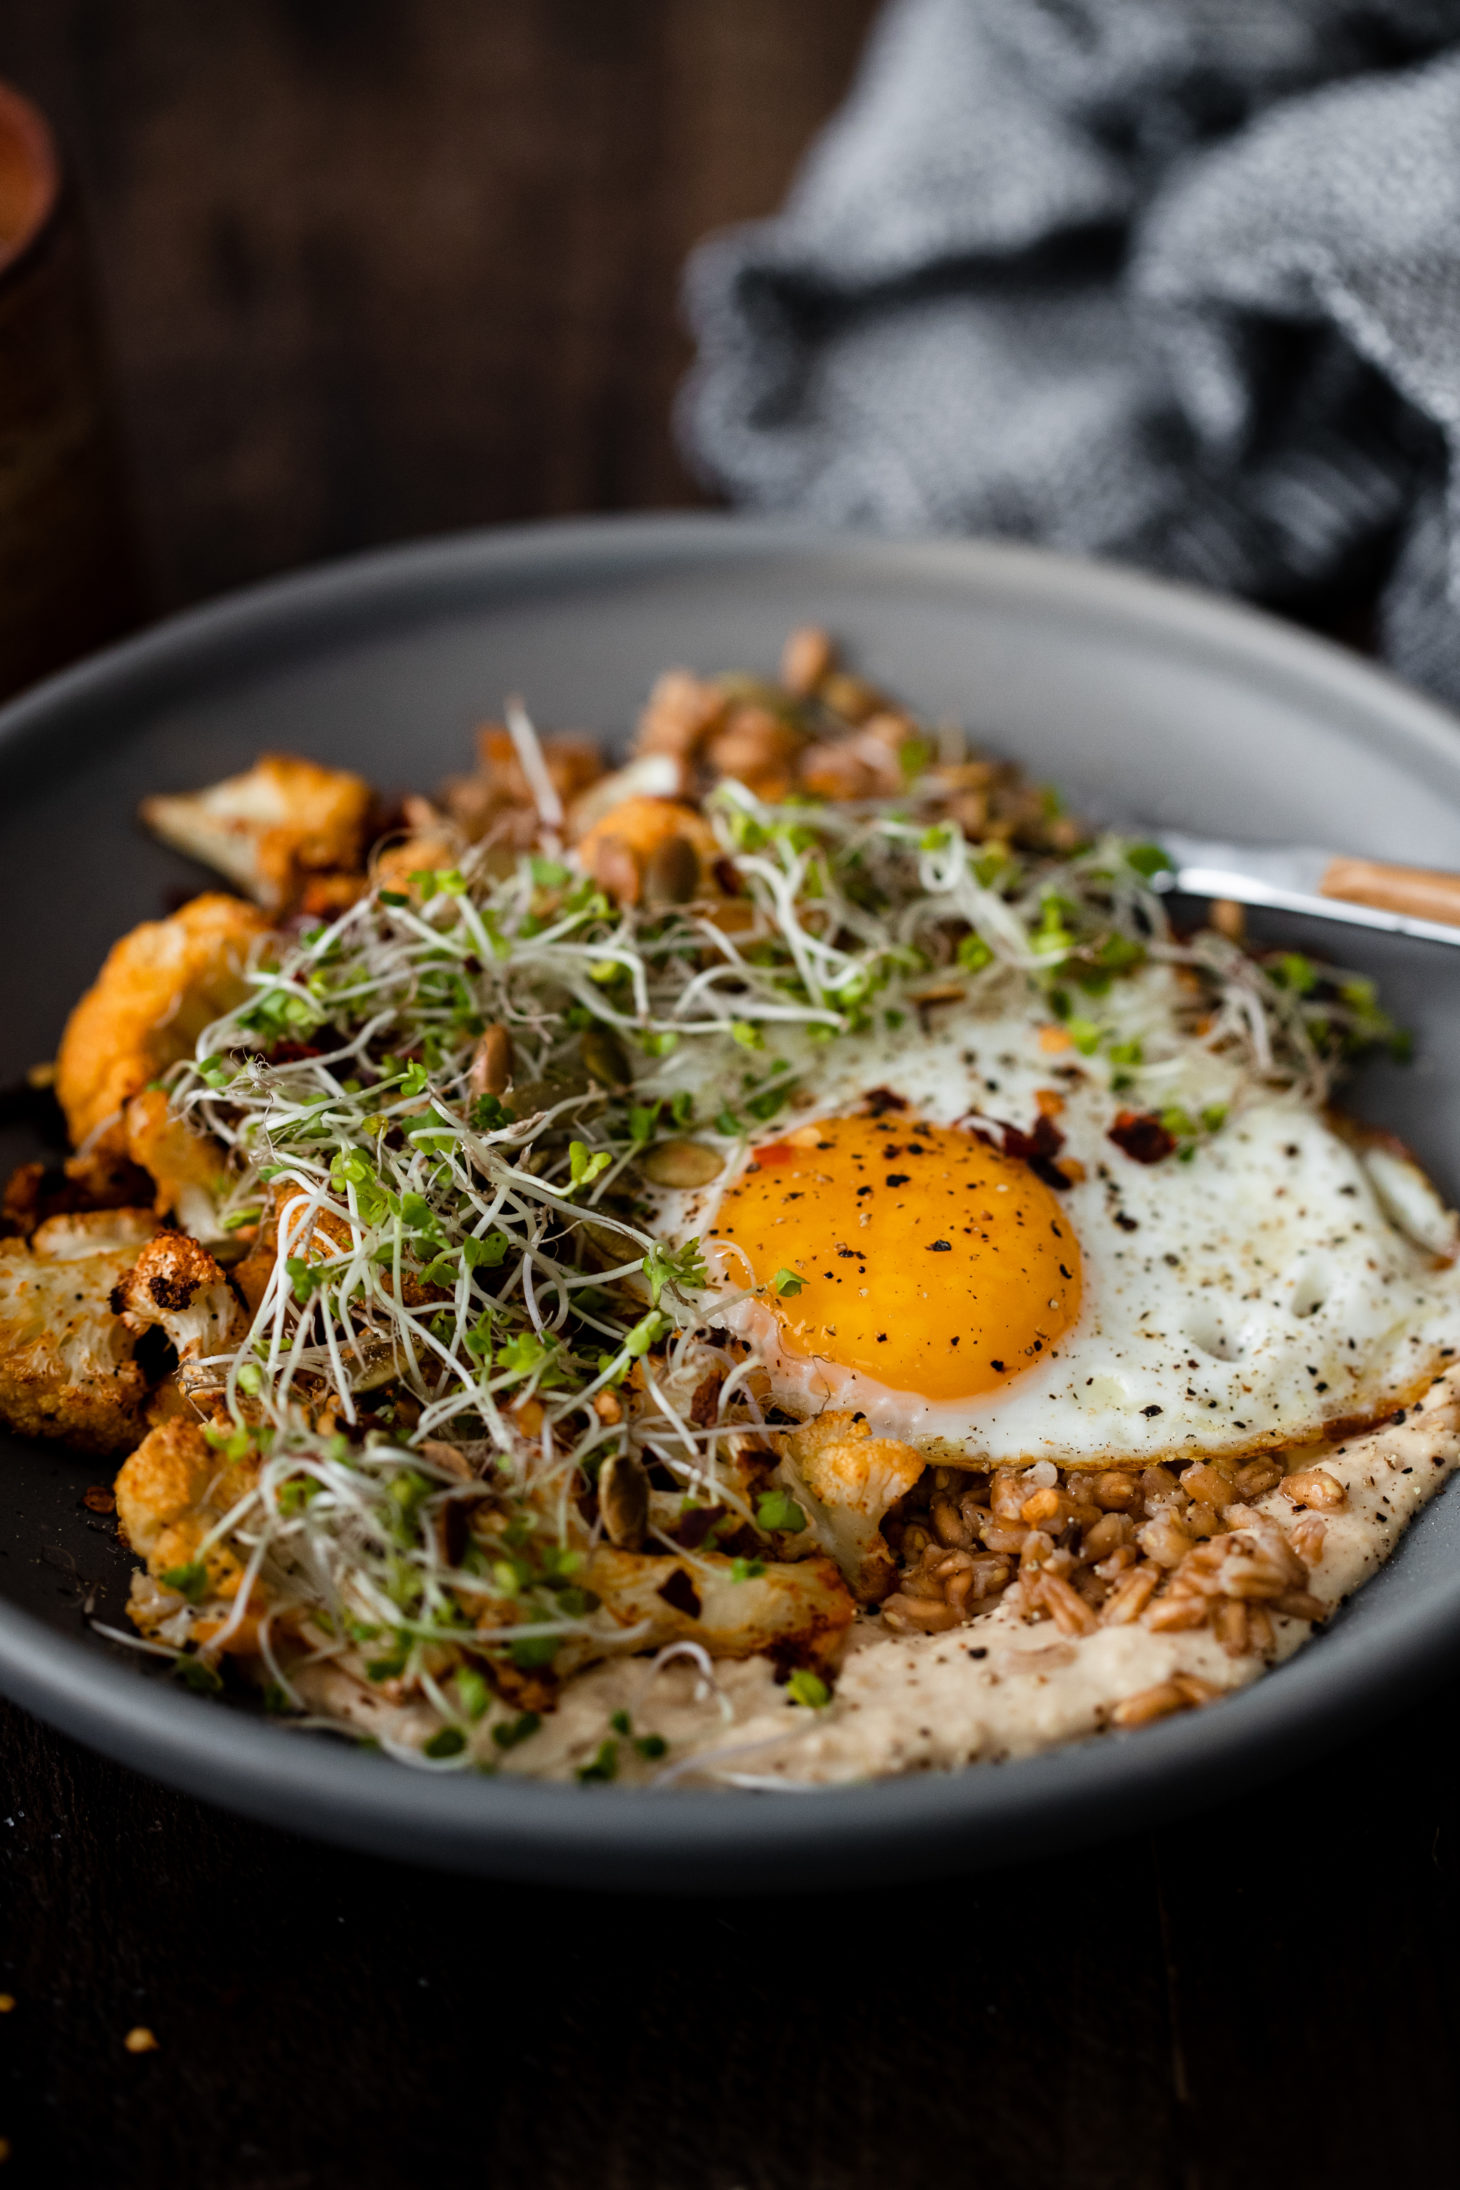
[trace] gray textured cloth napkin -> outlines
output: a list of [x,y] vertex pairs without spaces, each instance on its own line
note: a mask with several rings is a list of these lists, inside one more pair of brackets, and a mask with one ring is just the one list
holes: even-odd
[[1460,701],[1460,0],[893,0],[873,34],[852,98],[812,150],[781,216],[710,239],[691,261],[687,296],[700,354],[681,398],[680,427],[693,462],[737,501],[893,530],[995,533],[1136,562],[1288,607],[1318,590],[1383,581],[1381,643],[1397,669]]

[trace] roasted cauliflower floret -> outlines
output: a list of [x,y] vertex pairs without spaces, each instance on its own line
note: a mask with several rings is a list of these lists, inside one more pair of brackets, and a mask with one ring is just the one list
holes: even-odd
[[234,1350],[246,1331],[241,1307],[221,1267],[198,1242],[178,1232],[165,1231],[146,1243],[120,1289],[123,1319],[138,1334],[151,1326],[163,1329],[183,1364]]
[[140,809],[146,825],[168,845],[215,869],[273,914],[294,905],[312,875],[361,871],[373,794],[359,776],[289,755],[265,755],[250,769],[197,793],[150,797]]
[[744,1658],[766,1651],[802,1663],[831,1667],[838,1659],[856,1608],[834,1562],[817,1556],[792,1564],[766,1563],[762,1574],[736,1580],[734,1560],[719,1554],[697,1554],[693,1559],[628,1552],[601,1545],[589,1558],[583,1576],[585,1586],[599,1596],[611,1617],[633,1632],[626,1646],[636,1652],[652,1651],[674,1641],[698,1640],[713,1657]]
[[146,1559],[147,1573],[134,1575],[128,1612],[142,1631],[179,1644],[189,1639],[203,1646],[216,1642],[226,1650],[248,1652],[257,1648],[257,1618],[263,1595],[256,1585],[247,1610],[236,1623],[229,1620],[244,1575],[240,1560],[224,1543],[203,1548],[209,1532],[254,1481],[251,1462],[231,1462],[211,1445],[198,1424],[170,1419],[152,1430],[120,1469],[115,1485],[118,1515],[133,1549]]
[[125,1155],[124,1105],[165,1069],[193,1051],[198,1035],[215,1019],[236,1006],[247,992],[242,972],[251,950],[269,929],[262,915],[235,897],[211,894],[199,897],[165,920],[140,924],[112,947],[97,979],[71,1012],[57,1059],[56,1092],[74,1142],[83,1144],[96,1134],[117,1153]]
[[151,1431],[124,1463],[114,1483],[118,1515],[133,1550],[149,1560],[165,1533],[193,1515],[220,1466],[219,1457],[196,1423],[172,1420]]
[[884,1516],[917,1483],[927,1464],[915,1448],[896,1439],[872,1437],[865,1418],[840,1409],[825,1414],[788,1435],[779,1472],[788,1490],[805,1505],[818,1541],[833,1555],[856,1595],[863,1601],[878,1601],[889,1592],[895,1577],[895,1562],[879,1526]]
[[713,886],[709,879],[720,850],[711,826],[697,810],[672,798],[632,796],[613,806],[580,837],[575,848],[579,863],[608,894],[629,905],[643,900],[681,903],[709,893]]
[[136,1336],[113,1309],[113,1296],[156,1226],[149,1212],[123,1209],[53,1217],[37,1228],[30,1241],[0,1240],[0,1420],[20,1434],[61,1439],[82,1452],[107,1453],[136,1442],[144,1431],[149,1382],[135,1356]]
[[227,1237],[218,1220],[218,1198],[226,1182],[226,1154],[221,1145],[172,1112],[165,1090],[150,1087],[127,1103],[124,1120],[129,1160],[148,1173],[157,1188],[154,1210],[159,1217],[174,1216],[183,1230],[207,1244]]

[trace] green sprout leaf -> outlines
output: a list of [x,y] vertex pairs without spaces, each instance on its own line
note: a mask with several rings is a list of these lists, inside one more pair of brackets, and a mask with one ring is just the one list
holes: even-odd
[[569,1154],[571,1189],[575,1191],[593,1183],[611,1166],[612,1156],[608,1151],[591,1152],[584,1142],[575,1140],[570,1143]]
[[434,1760],[445,1760],[460,1754],[466,1749],[466,1738],[459,1728],[448,1726],[440,1729],[422,1745],[422,1754]]
[[576,1769],[575,1776],[580,1783],[610,1782],[616,1778],[618,1770],[618,1745],[613,1739],[604,1739],[592,1760]]
[[651,1349],[672,1327],[669,1318],[656,1310],[652,1310],[635,1324],[625,1336],[622,1349],[632,1359],[643,1359]]
[[539,1730],[542,1723],[539,1713],[528,1711],[511,1720],[498,1722],[491,1728],[491,1737],[495,1745],[505,1751],[517,1746],[528,1739]]
[[201,1695],[216,1696],[221,1693],[223,1685],[220,1675],[210,1664],[197,1656],[181,1654],[174,1660],[172,1671],[184,1686]]
[[671,1283],[686,1291],[702,1290],[708,1282],[708,1273],[697,1236],[677,1250],[656,1242],[646,1253],[643,1260],[643,1271],[650,1288],[651,1300],[657,1308],[664,1286]]
[[764,1532],[798,1533],[807,1527],[806,1515],[796,1500],[784,1491],[777,1489],[760,1494],[757,1504],[756,1517],[758,1526]]
[[164,1585],[180,1593],[191,1603],[196,1605],[204,1599],[208,1591],[208,1572],[204,1562],[196,1561],[178,1565],[162,1571],[159,1578]]

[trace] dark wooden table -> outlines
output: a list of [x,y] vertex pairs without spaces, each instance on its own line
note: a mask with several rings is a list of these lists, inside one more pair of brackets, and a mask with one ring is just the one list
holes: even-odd
[[[0,2121],[13,2181],[223,2190],[392,2190],[469,2180],[500,2190],[1055,2190],[1257,2190],[1454,2180],[1460,2152],[1460,1781],[1452,1747],[1460,1690],[1442,1689],[1402,1719],[1263,1793],[1139,1838],[969,1881],[906,1880],[860,1896],[654,1903],[459,1880],[335,1853],[213,1813],[85,1753],[11,1709],[0,1726],[0,1990]],[[43,99],[71,143],[100,267],[158,606],[326,554],[466,522],[693,499],[669,436],[668,406],[687,353],[675,319],[675,271],[695,235],[774,204],[800,147],[846,83],[870,0],[66,0],[10,0],[0,19],[0,70]],[[142,2023],[158,2050],[131,2056],[122,2039]]]

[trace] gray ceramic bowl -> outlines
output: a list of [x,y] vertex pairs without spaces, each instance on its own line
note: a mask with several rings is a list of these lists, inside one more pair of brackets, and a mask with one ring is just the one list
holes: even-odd
[[[145,791],[198,785],[277,747],[360,768],[385,786],[427,785],[465,761],[473,722],[521,689],[541,722],[624,731],[659,666],[772,664],[791,622],[824,621],[872,674],[929,714],[951,713],[1041,774],[1103,784],[1111,800],[1171,824],[1460,867],[1460,736],[1445,713],[1352,658],[1252,613],[1118,571],[987,544],[893,544],[755,522],[695,517],[598,522],[500,532],[374,556],[258,589],[168,624],[53,681],[0,714],[0,843],[9,954],[0,1038],[0,1085],[52,1053],[66,1012],[115,936],[202,876],[142,837],[132,818]],[[105,1466],[8,1440],[0,1524],[0,1688],[44,1717],[143,1771],[261,1818],[380,1852],[490,1873],[653,1889],[817,1884],[1002,1860],[1150,1820],[1278,1770],[1409,1696],[1460,1644],[1460,1499],[1441,1497],[1380,1576],[1308,1651],[1245,1694],[1199,1714],[1026,1762],[843,1792],[779,1797],[570,1789],[421,1773],[194,1698],[89,1629],[86,1610],[120,1623],[129,1562],[80,1499]],[[1452,1193],[1460,1176],[1460,953],[1290,924],[1285,932],[1374,972],[1420,1041],[1416,1066],[1374,1073],[1356,1092],[1358,1108],[1404,1133]],[[16,1161],[35,1151],[18,1129],[0,1154]]]

